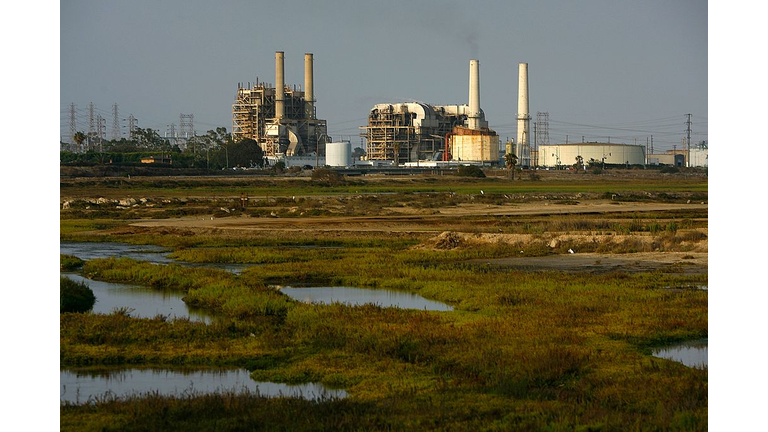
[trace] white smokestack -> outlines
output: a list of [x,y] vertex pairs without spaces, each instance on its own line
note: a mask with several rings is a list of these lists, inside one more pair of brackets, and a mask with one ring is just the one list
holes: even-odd
[[474,59],[470,61],[469,99],[468,128],[471,129],[476,130],[480,129],[480,102],[479,65],[479,61]]
[[[519,78],[518,101],[518,111],[517,142],[518,146],[530,145],[530,120],[528,96],[528,63],[519,63]],[[518,153],[517,157],[522,157]]]
[[314,104],[313,81],[313,53],[305,53],[305,97],[307,116],[309,118],[314,118]]
[[278,50],[275,55],[275,74],[276,78],[275,113],[275,119],[281,119],[284,117],[284,101],[285,97],[284,90],[284,52]]

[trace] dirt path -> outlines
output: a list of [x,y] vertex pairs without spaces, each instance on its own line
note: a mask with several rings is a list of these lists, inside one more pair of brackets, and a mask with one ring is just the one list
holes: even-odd
[[576,204],[525,203],[504,205],[469,204],[425,210],[423,214],[401,214],[382,216],[363,216],[264,218],[237,217],[229,218],[214,218],[213,216],[139,221],[131,225],[139,227],[159,227],[258,230],[288,230],[359,231],[436,232],[443,231],[438,227],[443,222],[455,217],[490,216],[592,214],[606,214],[624,212],[634,213],[679,210],[694,210],[707,209],[707,204],[641,203],[634,202],[629,203],[606,201],[590,201]]
[[588,272],[601,273],[614,271],[643,272],[665,270],[687,274],[706,274],[708,270],[708,254],[699,252],[660,252],[644,253],[616,254],[580,253],[539,257],[505,258],[473,261],[525,271],[543,271],[548,270],[570,272]]

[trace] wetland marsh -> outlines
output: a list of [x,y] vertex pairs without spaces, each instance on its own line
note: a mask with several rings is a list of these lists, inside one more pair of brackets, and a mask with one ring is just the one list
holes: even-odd
[[[344,398],[309,400],[297,396],[275,397],[243,393],[193,394],[139,394],[130,398],[81,404],[64,401],[61,406],[61,430],[141,429],[139,424],[165,430],[289,429],[294,430],[635,430],[707,430],[707,369],[655,356],[658,347],[708,337],[707,290],[669,288],[707,286],[707,177],[629,175],[583,176],[512,182],[497,178],[471,180],[434,176],[399,178],[353,178],[333,187],[297,178],[218,178],[62,179],[60,249],[75,242],[119,242],[144,255],[85,256],[75,273],[94,282],[136,285],[176,295],[187,306],[218,318],[209,322],[169,316],[131,316],[120,312],[60,314],[60,364],[66,370],[105,368],[154,370],[228,368],[254,381],[296,385],[313,383],[343,392]],[[388,307],[382,302],[301,301],[275,285],[293,287],[306,297],[312,287],[347,287],[425,299],[446,309]],[[236,207],[242,193],[252,196],[246,209]],[[126,207],[110,201],[129,197],[138,204]],[[236,273],[215,265],[243,266]],[[149,263],[150,256],[165,256],[162,262]]]

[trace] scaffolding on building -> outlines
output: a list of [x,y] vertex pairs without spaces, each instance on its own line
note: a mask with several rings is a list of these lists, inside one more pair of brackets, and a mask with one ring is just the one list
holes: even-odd
[[392,161],[396,164],[421,160],[438,160],[445,149],[445,138],[454,126],[462,124],[467,117],[455,106],[449,108],[419,103],[402,103],[400,104],[377,104],[369,113],[367,125],[359,128],[363,131],[360,136],[366,139],[366,159],[371,160],[381,160]]
[[[326,121],[317,119],[314,110],[310,114],[306,108],[305,93],[296,87],[284,86],[284,115],[282,119],[275,118],[276,89],[269,84],[258,81],[254,84],[248,83],[239,83],[235,100],[232,109],[233,120],[232,137],[236,142],[246,138],[254,139],[260,146],[266,156],[274,156],[279,154],[304,155],[316,152],[324,155],[325,142],[328,141]],[[286,128],[288,133],[283,133]]]

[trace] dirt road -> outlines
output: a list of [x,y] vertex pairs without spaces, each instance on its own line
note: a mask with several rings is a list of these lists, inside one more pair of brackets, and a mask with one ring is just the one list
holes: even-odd
[[680,210],[699,210],[708,208],[707,204],[701,203],[678,204],[674,203],[649,203],[633,202],[629,203],[601,200],[581,202],[576,204],[525,203],[501,205],[468,204],[430,209],[402,209],[400,213],[383,216],[293,217],[285,218],[256,218],[246,217],[216,218],[212,216],[179,218],[141,221],[131,224],[138,227],[160,227],[250,230],[268,230],[307,231],[311,230],[334,231],[443,232],[442,224],[456,218],[478,216],[496,216],[589,214],[634,213]]

